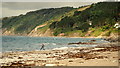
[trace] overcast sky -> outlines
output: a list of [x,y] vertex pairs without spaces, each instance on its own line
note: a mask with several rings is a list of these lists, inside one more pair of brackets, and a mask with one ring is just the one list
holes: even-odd
[[0,9],[2,9],[2,13],[0,13],[0,16],[4,17],[15,16],[22,14],[25,14],[26,12],[33,11],[40,9],[47,8],[55,8],[68,6],[73,7],[77,7],[85,5],[87,5],[98,2],[103,1],[105,0],[3,0],[2,3],[2,7]]

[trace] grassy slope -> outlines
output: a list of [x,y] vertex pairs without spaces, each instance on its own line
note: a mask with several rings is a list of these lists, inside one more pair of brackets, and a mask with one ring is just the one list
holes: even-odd
[[[37,33],[37,36],[40,36],[42,34],[43,37],[44,35],[47,31],[49,29],[51,28],[49,28],[52,23],[56,21],[61,21],[61,19],[67,16],[73,16],[75,11],[79,9],[74,9],[70,11],[64,14],[57,16],[54,18],[50,20],[45,22],[45,23],[42,23],[45,24],[46,23],[48,25],[46,25],[42,27],[38,28],[38,30],[36,32],[33,28],[33,32],[28,35],[33,36],[35,36]],[[51,31],[47,33],[52,33],[45,36],[50,36],[48,35],[53,36],[53,33],[52,35],[53,30],[49,30]],[[41,25],[42,25],[42,24],[41,24]]]
[[57,8],[53,9],[55,8],[45,9],[35,11],[29,12],[25,15],[21,15],[12,17],[9,17],[3,18],[2,22],[4,23],[2,25],[4,30],[5,28],[7,31],[11,31],[15,33],[16,34],[20,33],[23,34],[29,34],[35,27],[44,23],[50,20],[55,19],[60,16],[74,9],[75,8],[69,7],[64,7],[60,8]]

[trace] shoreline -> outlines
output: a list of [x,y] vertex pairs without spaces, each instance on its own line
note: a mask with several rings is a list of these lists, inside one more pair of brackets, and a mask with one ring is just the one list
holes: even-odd
[[34,36],[22,35],[1,35],[4,36],[10,36],[17,37],[15,36],[26,37],[52,37],[65,38],[105,38],[103,37],[71,37],[67,36],[69,37],[65,36]]
[[[92,42],[94,43],[88,42],[83,42],[85,43],[79,42],[75,42],[77,43],[68,43],[67,46],[55,48],[50,49],[46,49],[43,51],[48,51],[58,49],[58,50],[72,48],[91,48],[101,45],[108,45],[113,44],[113,45],[117,43],[118,42],[112,43],[109,42],[105,43],[96,43]],[[20,52],[30,52],[30,50],[26,51],[28,50],[24,51],[3,51],[5,52],[1,51],[0,53],[8,53],[17,52],[15,53]],[[67,47],[70,45],[78,45],[78,47]],[[90,46],[86,46],[84,47],[79,45],[90,45]],[[31,50],[34,51],[42,51],[40,50]],[[91,46],[92,44],[94,46]]]
[[120,46],[116,44],[108,45],[109,44],[104,45],[106,44],[102,45],[101,45],[94,47],[78,47],[62,49],[43,50],[41,51],[29,51],[15,52],[3,53],[1,58],[0,56],[0,61],[2,61],[1,64],[1,66],[118,66],[118,59],[120,59],[120,57],[118,57],[118,51],[120,50]]

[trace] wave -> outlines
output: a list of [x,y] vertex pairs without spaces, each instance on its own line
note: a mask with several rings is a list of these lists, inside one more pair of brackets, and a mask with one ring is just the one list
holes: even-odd
[[61,47],[59,48],[55,48],[51,50],[62,50],[70,48],[68,47]]
[[45,45],[58,45],[55,43],[41,43],[37,44],[34,45],[42,45],[44,44]]

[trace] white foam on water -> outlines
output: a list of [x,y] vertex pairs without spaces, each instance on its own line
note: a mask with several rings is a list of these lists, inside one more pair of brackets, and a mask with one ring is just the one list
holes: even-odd
[[62,47],[60,48],[55,48],[51,50],[61,50],[68,49],[68,47]]
[[92,45],[92,47],[99,46],[97,45]]
[[44,45],[42,44],[46,45],[49,45],[51,43],[40,43],[35,45]]
[[56,45],[56,43],[51,43],[52,45]]
[[14,52],[12,51],[4,51],[7,52]]

